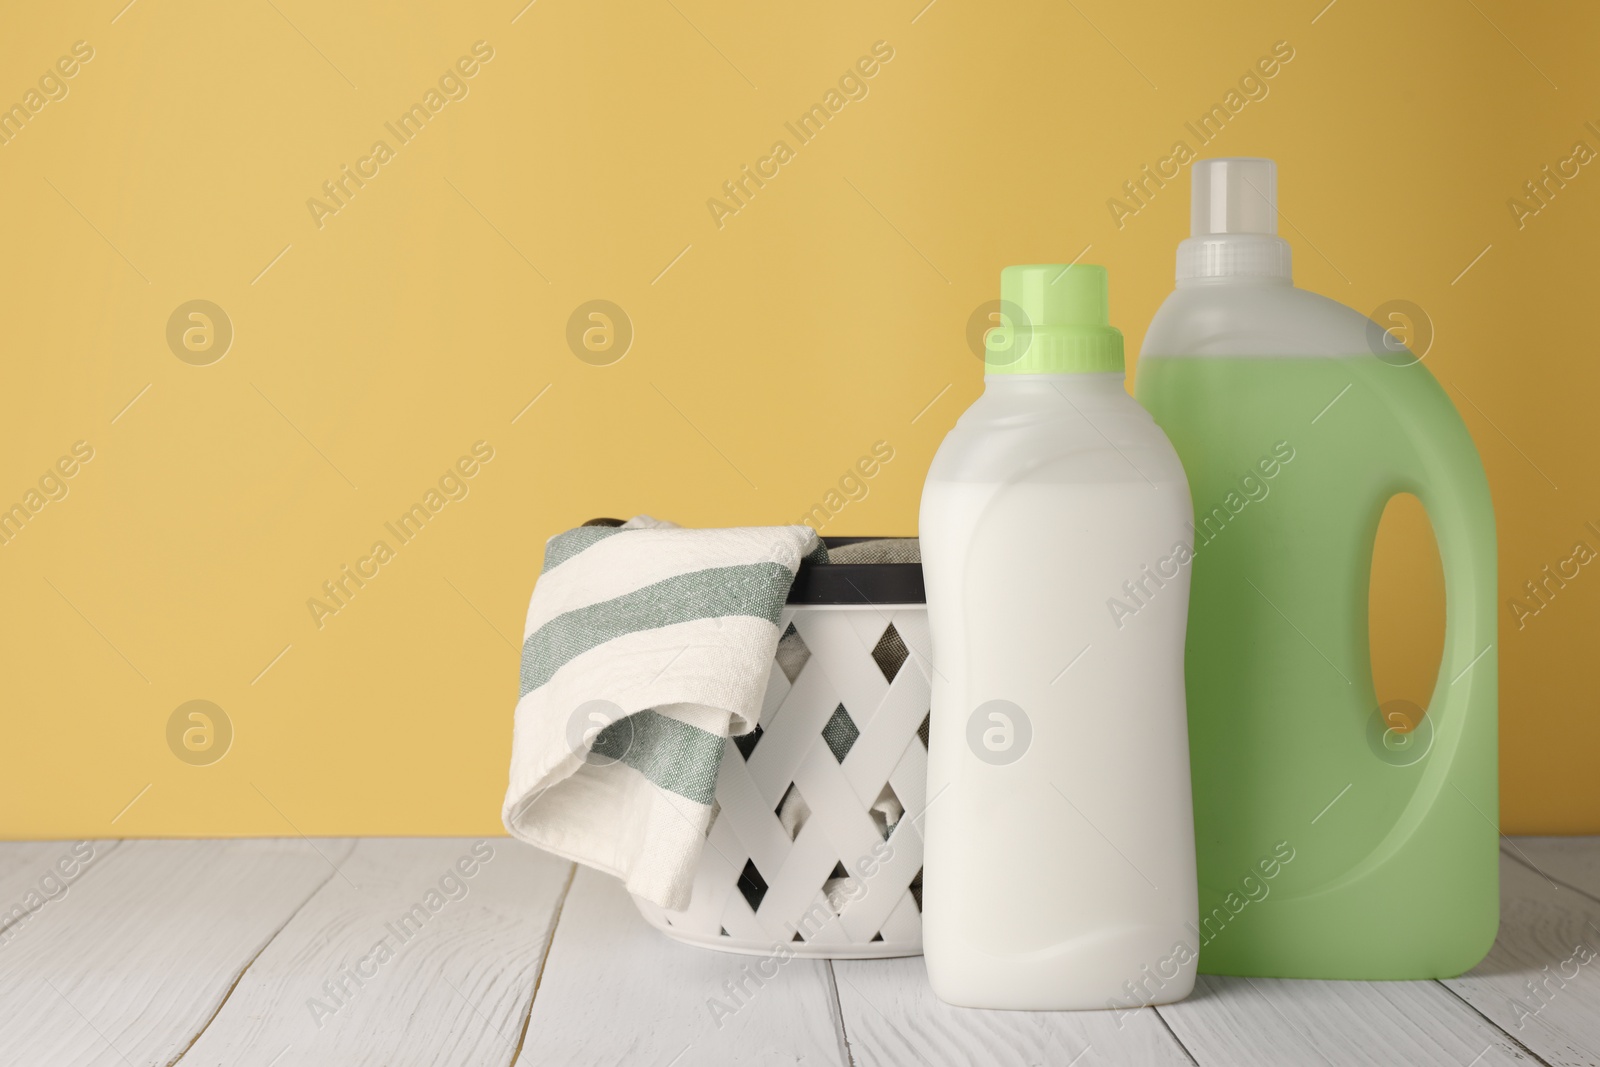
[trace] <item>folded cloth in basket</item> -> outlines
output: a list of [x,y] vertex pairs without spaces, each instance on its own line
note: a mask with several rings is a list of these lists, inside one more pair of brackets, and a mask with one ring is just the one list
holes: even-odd
[[503,823],[514,837],[623,879],[629,891],[671,911],[688,907],[695,869],[710,825],[719,764],[727,737],[755,729],[780,634],[776,624],[802,558],[827,559],[816,532],[804,526],[688,530],[641,515],[619,526],[586,525],[551,537],[531,601],[522,649],[520,689]]

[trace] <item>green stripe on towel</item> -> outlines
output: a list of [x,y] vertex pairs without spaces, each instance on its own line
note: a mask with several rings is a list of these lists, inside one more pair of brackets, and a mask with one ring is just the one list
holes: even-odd
[[780,563],[764,562],[696,571],[674,576],[607,601],[599,602],[558,615],[526,638],[522,649],[520,698],[548,682],[561,667],[574,658],[609,641],[637,632],[695,620],[739,616],[763,618],[776,626],[794,575]]
[[628,532],[618,527],[591,527],[585,526],[566,531],[547,540],[541,574],[546,573],[601,541],[613,535]]
[[724,738],[648,709],[636,713],[609,725],[596,736],[591,750],[594,755],[622,762],[636,769],[655,785],[698,803],[710,805],[714,799],[720,758],[724,747]]

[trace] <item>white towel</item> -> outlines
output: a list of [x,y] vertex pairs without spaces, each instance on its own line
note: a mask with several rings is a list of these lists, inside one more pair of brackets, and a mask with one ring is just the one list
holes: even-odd
[[619,526],[582,526],[551,538],[530,604],[522,651],[521,684],[503,823],[515,838],[622,878],[629,891],[671,911],[688,907],[697,861],[711,823],[717,773],[726,738],[755,729],[779,637],[777,621],[802,558],[825,552],[812,529],[802,526],[691,530],[641,516]]

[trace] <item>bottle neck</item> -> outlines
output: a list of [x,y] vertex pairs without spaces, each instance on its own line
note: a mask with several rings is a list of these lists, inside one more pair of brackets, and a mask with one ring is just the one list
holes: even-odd
[[1291,248],[1286,241],[1274,235],[1237,233],[1233,234],[1212,234],[1188,238],[1180,243],[1177,254],[1176,283],[1178,287],[1205,284],[1239,284],[1292,286]]
[[1039,394],[1059,395],[1065,392],[1074,396],[1118,393],[1126,395],[1126,372],[1078,372],[1039,374],[986,373],[984,379],[986,392],[998,395],[1024,396]]

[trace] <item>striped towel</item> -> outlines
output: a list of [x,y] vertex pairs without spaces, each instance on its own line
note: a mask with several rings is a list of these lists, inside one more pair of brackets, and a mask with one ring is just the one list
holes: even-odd
[[802,558],[827,558],[814,530],[804,526],[690,530],[641,516],[619,526],[583,526],[552,537],[547,543],[543,569],[531,599],[522,650],[520,691],[503,823],[514,837],[624,879],[629,891],[671,911],[688,907],[697,862],[711,823],[717,775],[726,737],[755,729],[779,637],[777,621]]

